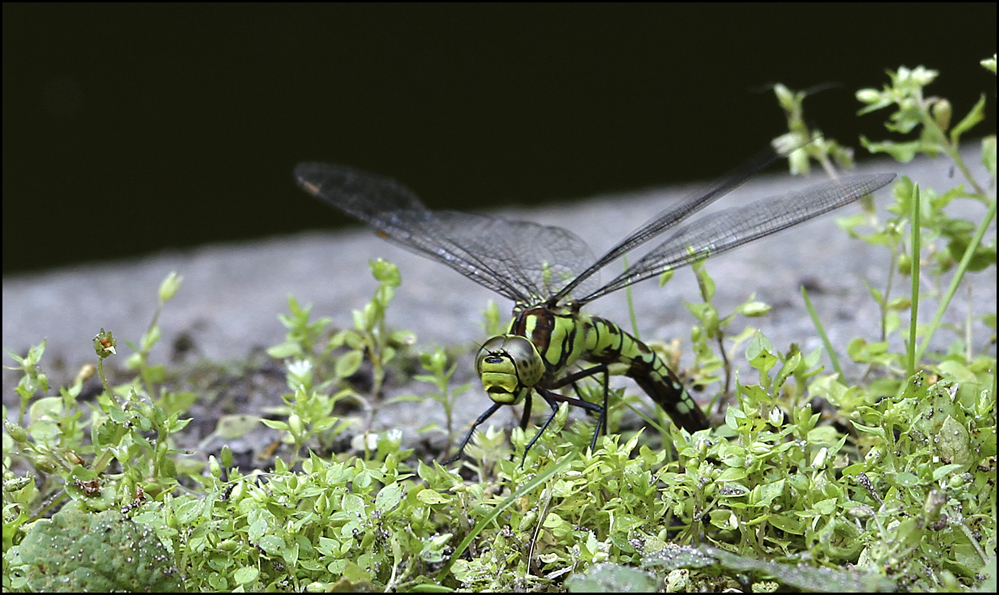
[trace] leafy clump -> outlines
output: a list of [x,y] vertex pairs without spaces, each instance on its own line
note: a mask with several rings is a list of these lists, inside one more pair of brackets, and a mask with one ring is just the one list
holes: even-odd
[[127,591],[132,592],[178,592],[182,590],[180,578],[165,548],[150,528],[136,523],[114,510],[91,514],[69,506],[49,519],[38,521],[27,534],[19,549],[29,587],[36,592],[58,591],[91,592]]

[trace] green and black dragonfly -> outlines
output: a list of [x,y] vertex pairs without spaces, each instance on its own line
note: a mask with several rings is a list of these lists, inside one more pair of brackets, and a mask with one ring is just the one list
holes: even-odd
[[[478,214],[428,210],[412,191],[395,181],[341,165],[302,162],[293,170],[296,181],[305,191],[372,226],[380,236],[452,268],[470,279],[514,301],[514,319],[508,333],[488,339],[479,349],[474,365],[493,404],[474,423],[449,464],[460,457],[476,429],[504,405],[525,404],[520,426],[527,429],[533,392],[537,392],[553,411],[525,449],[525,456],[556,415],[560,402],[593,412],[598,416],[591,446],[594,450],[600,429],[606,426],[609,364],[620,366],[678,425],[691,433],[709,427],[709,421],[673,371],[645,344],[608,320],[580,312],[583,305],[617,290],[785,229],[854,201],[892,182],[894,174],[860,175],[822,183],[803,190],[716,212],[684,225],[679,224],[784,156],[769,149],[707,187],[667,207],[597,259],[582,238],[563,228]],[[607,284],[597,286],[595,274],[614,260],[669,230],[672,234]],[[603,405],[554,392],[594,374],[603,374]]]

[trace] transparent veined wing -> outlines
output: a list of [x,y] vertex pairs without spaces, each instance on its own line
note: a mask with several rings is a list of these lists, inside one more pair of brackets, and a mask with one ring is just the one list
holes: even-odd
[[410,250],[448,266],[476,282],[514,301],[532,303],[544,301],[578,276],[595,258],[584,240],[568,230],[524,221],[513,221],[482,215],[450,211],[432,211],[425,206],[411,190],[390,179],[363,172],[346,166],[320,163],[302,163],[295,167],[294,176],[300,187],[333,206],[367,223],[382,236]]
[[874,174],[847,177],[839,180],[832,180],[797,191],[760,200],[744,206],[725,209],[685,224],[675,229],[669,237],[635,263],[626,271],[599,289],[579,300],[587,302],[640,281],[726,251],[790,227],[848,204],[885,186],[895,178],[895,174]]

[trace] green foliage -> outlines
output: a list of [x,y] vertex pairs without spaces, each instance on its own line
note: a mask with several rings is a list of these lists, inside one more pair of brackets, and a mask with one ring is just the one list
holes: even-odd
[[[457,398],[472,386],[468,383],[454,388],[450,388],[450,381],[457,367],[457,362],[447,366],[447,356],[444,349],[440,347],[436,347],[433,352],[422,352],[419,357],[421,365],[429,374],[418,374],[414,376],[415,380],[432,385],[433,389],[428,391],[427,396],[405,395],[394,398],[392,402],[416,401],[423,402],[430,400],[435,401],[443,407],[445,414],[447,443],[443,451],[449,453],[454,439],[453,409]],[[440,430],[434,422],[421,428],[419,432],[426,432],[434,430]]]
[[[45,343],[30,350],[26,358],[14,357],[25,375],[17,388],[24,404],[17,425],[6,421],[7,432],[4,437],[4,454],[16,453],[40,473],[32,479],[46,482],[22,489],[15,501],[23,513],[34,499],[54,497],[48,506],[56,506],[68,495],[86,508],[101,510],[108,508],[114,499],[115,486],[100,489],[105,498],[85,498],[72,489],[62,492],[58,487],[58,481],[73,485],[78,481],[89,481],[102,474],[113,461],[124,470],[117,476],[121,500],[130,499],[133,488],[140,487],[151,495],[171,491],[177,484],[176,452],[169,444],[168,436],[183,429],[189,420],[180,420],[181,413],[193,402],[193,394],[156,390],[156,382],[164,376],[162,366],[150,366],[146,356],[161,335],[155,318],[144,336],[139,358],[130,358],[129,363],[138,374],[132,381],[112,388],[105,376],[103,365],[105,359],[116,354],[116,342],[112,333],[103,329],[94,339],[99,364],[85,366],[70,387],[60,389],[60,396],[34,396],[47,392],[47,380],[38,365]],[[106,391],[97,397],[96,409],[79,401],[83,382],[97,372]],[[172,297],[181,279],[172,273],[161,287],[156,317],[166,301]],[[31,423],[23,423],[25,410]],[[94,461],[84,469],[85,458]]]
[[828,175],[835,177],[837,168],[848,169],[853,167],[853,150],[840,144],[833,139],[825,137],[820,130],[809,128],[804,117],[804,101],[810,91],[792,91],[778,82],[773,88],[780,107],[784,110],[788,128],[788,132],[774,140],[774,145],[778,147],[797,148],[788,156],[790,173],[797,175],[806,175],[810,172],[812,159],[816,160]]
[[[882,225],[873,219],[874,233],[862,234],[856,230],[862,221],[855,219],[844,223],[845,228],[868,243],[889,247],[892,256],[891,271],[906,276],[918,271],[930,278],[930,298],[938,302],[933,322],[920,326],[914,317],[910,318],[911,336],[923,339],[917,348],[914,340],[909,340],[909,375],[916,363],[921,363],[934,333],[941,327],[943,317],[966,274],[996,266],[995,237],[987,245],[982,241],[996,215],[996,199],[985,190],[994,186],[996,171],[996,141],[993,135],[982,140],[982,162],[992,177],[991,184],[975,179],[960,154],[960,138],[984,118],[985,102],[984,95],[961,121],[951,127],[952,106],[945,98],[925,97],[923,88],[934,81],[939,73],[920,67],[911,70],[903,67],[896,72],[888,72],[892,83],[879,92],[872,89],[858,90],[857,99],[867,104],[861,114],[895,106],[886,126],[890,131],[904,134],[918,133],[919,139],[902,142],[872,142],[862,137],[862,143],[873,152],[886,152],[903,162],[920,152],[933,157],[941,153],[951,159],[966,181],[944,192],[924,187],[920,192],[906,177],[894,189],[895,204],[888,209],[893,216]],[[870,290],[882,310],[882,344],[900,325],[898,312],[920,303],[924,297],[917,293],[906,298],[889,298],[893,282],[890,276],[886,290]],[[958,198],[980,202],[987,210],[979,223],[951,217],[945,209]],[[974,317],[995,328],[995,311],[969,318],[960,336],[968,336]],[[868,361],[872,366],[887,366],[898,362],[875,355],[881,348],[874,347],[875,356]],[[917,212],[920,223],[907,244],[904,232]],[[970,342],[963,345],[964,359],[972,359]],[[934,361],[947,360],[950,354],[929,354]],[[872,352],[858,347],[858,355],[866,358]]]
[[[995,542],[995,499],[990,486],[995,473],[995,396],[984,386],[967,386],[964,392],[947,380],[931,385],[918,375],[898,397],[859,402],[846,386],[834,404],[841,413],[853,407],[849,416],[858,434],[838,432],[834,426],[818,424],[820,417],[806,404],[793,407],[781,381],[795,357],[779,356],[763,344],[750,362],[761,372],[761,385],[740,387],[740,400],[726,410],[726,423],[715,435],[728,438],[715,453],[717,490],[705,489],[716,498],[707,519],[724,542],[745,544],[761,556],[793,559],[807,553],[813,561],[832,567],[847,562],[889,575],[904,589],[948,589],[961,580],[969,580],[989,560],[980,541]],[[809,368],[802,359],[796,369]]]
[[[958,284],[973,282],[975,272],[995,265],[995,245],[980,241],[994,218],[994,181],[967,180],[955,189],[918,188],[905,178],[895,186],[889,217],[882,222],[872,210],[842,223],[859,240],[885,247],[892,280],[868,291],[881,311],[881,328],[838,347],[841,354],[867,365],[869,377],[850,385],[839,369],[833,344],[825,342],[838,373],[824,373],[821,350],[777,349],[755,328],[728,336],[736,316],[764,316],[768,308],[751,297],[731,313],[721,315],[713,304],[714,283],[702,265],[695,266],[703,303],[687,304],[698,322],[691,334],[695,362],[687,373],[699,387],[725,383],[718,391],[729,403],[720,426],[691,435],[660,419],[639,433],[614,434],[623,406],[609,411],[611,432],[589,453],[592,423],[568,423],[564,406],[522,464],[510,454],[522,452],[536,430],[482,428],[458,470],[418,461],[397,430],[372,433],[370,423],[384,403],[418,399],[445,409],[450,440],[454,400],[467,386],[451,387],[455,366],[443,348],[418,355],[427,394],[382,399],[392,376],[414,375],[401,367],[413,334],[388,330],[384,314],[400,281],[397,269],[383,260],[370,263],[378,286],[370,303],[354,313],[353,329],[331,330],[329,317],[310,322],[311,311],[290,297],[286,341],[268,353],[286,361],[283,405],[256,415],[223,415],[212,437],[232,440],[265,423],[289,445],[266,471],[238,469],[228,446],[193,461],[180,456],[173,439],[188,423],[181,417],[199,396],[165,389],[169,370],[150,361],[159,338],[158,315],[180,286],[175,274],[163,282],[154,319],[126,361],[134,376],[112,386],[102,362],[117,355],[117,338],[102,329],[95,339],[97,361],[54,396],[41,364],[45,342],[15,358],[21,407],[15,421],[3,410],[3,591],[66,589],[316,591],[349,590],[748,590],[952,590],[985,587],[994,580],[996,539],[996,442],[995,357],[972,351],[971,333],[983,323],[995,334],[995,312],[970,313],[961,329],[941,324]],[[920,152],[959,157],[958,144],[985,111],[982,103],[955,125],[944,99],[923,97],[923,89],[937,74],[920,68],[890,73],[891,85],[857,94],[870,111],[893,107],[889,130],[918,136],[915,141],[864,143],[903,159]],[[850,149],[804,126],[803,94],[778,86],[774,89],[788,117],[787,143],[813,142],[791,158],[793,170],[806,171],[812,158],[831,174],[850,163]],[[342,400],[361,403],[368,417],[352,451],[321,457],[350,426],[335,410]],[[955,200],[978,200],[987,212],[981,222],[956,219],[947,210]],[[105,390],[92,405],[79,402],[83,381],[97,373]],[[742,348],[756,381],[734,382],[734,359]],[[894,275],[921,275],[910,295],[895,295]],[[948,347],[929,352],[930,338],[943,329],[956,331]],[[995,138],[983,140],[983,161],[995,176]],[[920,323],[914,308],[935,301],[934,321]],[[612,395],[611,404],[649,403],[620,389]],[[679,347],[650,343],[676,368]],[[579,383],[584,398],[600,399],[595,383]],[[499,331],[499,312],[487,312],[486,327]],[[663,448],[649,447],[653,432],[661,433]]]
[[165,521],[164,532],[172,535],[177,548],[196,554],[189,559],[189,586],[199,590],[295,590],[363,589],[378,585],[410,588],[428,582],[426,569],[440,563],[451,536],[439,532],[440,525],[456,521],[455,495],[447,492],[459,483],[453,475],[421,465],[419,471],[426,483],[413,481],[411,472],[399,462],[410,454],[400,450],[398,441],[386,440],[379,444],[380,459],[368,463],[356,458],[344,462],[324,460],[314,455],[303,462],[301,472],[292,472],[278,459],[272,473],[243,475],[235,468],[220,469],[229,480],[214,479],[207,498],[185,495],[165,500],[157,515]]
[[[173,297],[180,285],[180,277],[171,272],[160,287],[156,313],[139,346],[131,345],[137,352],[126,363],[137,375],[130,381],[112,388],[104,373],[104,360],[117,354],[117,342],[112,332],[102,329],[93,340],[98,364],[84,366],[71,386],[61,388],[59,396],[48,396],[47,378],[39,366],[45,343],[31,349],[27,357],[13,356],[24,375],[17,388],[22,404],[18,423],[5,422],[3,441],[4,463],[4,586],[19,584],[7,572],[20,550],[12,547],[28,525],[48,539],[53,532],[76,531],[100,521],[102,527],[116,522],[109,516],[85,516],[83,511],[106,511],[113,507],[131,505],[134,493],[157,498],[174,491],[183,472],[198,473],[198,468],[178,469],[178,451],[171,445],[170,435],[184,429],[189,421],[179,417],[193,403],[194,394],[170,391],[160,386],[165,374],[165,368],[149,364],[148,355],[161,336],[157,320],[162,307]],[[62,565],[46,588],[81,589],[88,585],[99,591],[100,581],[115,577],[101,559],[98,565],[76,569]],[[119,585],[154,580],[157,567],[166,568],[163,556],[157,553],[135,578],[122,574]],[[92,406],[79,400],[84,381],[97,373],[105,390]],[[54,525],[36,519],[71,498],[77,512]],[[51,567],[55,562],[41,556],[38,542],[27,541],[36,549],[21,561]],[[34,471],[19,478],[12,473],[13,456]],[[47,578],[26,573],[35,589]],[[126,536],[137,530],[128,523],[119,523]],[[134,547],[152,548],[152,542],[142,542]],[[110,563],[121,565],[120,557],[111,557]]]
[[92,515],[76,507],[67,507],[49,519],[40,520],[33,524],[18,548],[27,587],[36,592],[57,591],[102,592],[124,591],[133,592],[177,592],[182,590],[182,584],[175,567],[171,566],[169,553],[152,530],[111,510]]
[[[402,279],[395,265],[381,259],[370,261],[371,272],[379,284],[371,301],[362,309],[353,311],[354,329],[346,329],[333,333],[327,340],[323,340],[325,328],[333,321],[326,316],[314,322],[309,322],[311,306],[302,308],[293,297],[289,296],[289,308],[291,315],[279,315],[280,322],[289,329],[284,343],[268,349],[268,354],[277,358],[309,359],[313,363],[313,367],[326,377],[326,367],[334,351],[341,350],[340,355],[333,361],[333,370],[336,380],[343,380],[357,373],[365,359],[372,363],[373,387],[370,393],[374,399],[380,399],[385,377],[387,364],[392,361],[400,347],[414,343],[416,338],[410,331],[398,331],[390,333],[385,327],[385,313]],[[362,395],[354,393],[354,398],[365,399]],[[322,344],[322,351],[315,351]]]
[[[732,342],[732,349],[736,349],[752,335],[755,329],[747,327],[736,337],[728,337],[728,329],[739,315],[747,318],[764,316],[770,311],[770,306],[755,299],[755,294],[727,315],[721,316],[712,301],[715,294],[715,285],[705,268],[705,260],[691,264],[697,280],[703,303],[685,302],[685,305],[698,322],[697,326],[692,327],[691,336],[692,351],[695,355],[695,362],[690,372],[694,385],[704,386],[724,378],[724,389],[722,395],[729,395],[733,373],[732,364],[727,353],[724,341],[729,338]],[[717,353],[712,349],[712,344],[717,345]]]
[[349,427],[350,423],[333,415],[333,406],[351,391],[345,390],[331,396],[316,388],[313,383],[314,377],[311,360],[304,359],[287,362],[286,378],[288,385],[292,392],[283,394],[284,407],[273,408],[271,412],[280,415],[285,419],[260,419],[261,423],[271,428],[284,431],[284,440],[293,445],[292,466],[305,456],[306,447],[315,439],[322,445],[333,439]]
[[490,337],[496,336],[503,333],[507,330],[501,326],[499,308],[493,300],[488,300],[486,311],[483,311],[483,322],[482,326],[485,336]]
[[[295,445],[296,458],[303,455],[306,444],[313,438],[321,438],[325,446],[345,429],[348,424],[332,416],[333,406],[342,399],[349,398],[359,403],[368,413],[364,437],[359,443],[367,454],[372,436],[367,435],[374,417],[385,402],[383,392],[388,364],[394,360],[399,349],[415,342],[415,335],[408,331],[388,332],[385,323],[385,313],[402,279],[395,265],[379,258],[369,262],[372,274],[379,283],[372,299],[363,309],[353,311],[354,329],[340,330],[325,338],[324,331],[332,321],[328,316],[309,323],[311,306],[301,307],[293,297],[289,297],[290,316],[280,314],[279,319],[288,330],[285,342],[267,350],[272,357],[288,359],[288,384],[294,393],[282,395],[287,407],[277,408],[273,412],[288,417],[288,421],[260,420],[270,427],[288,432],[284,438]],[[323,393],[332,385],[341,384],[358,373],[365,361],[370,362],[372,381],[367,395],[346,386],[331,397]],[[329,378],[318,386],[313,386],[314,377],[318,372],[319,378]]]

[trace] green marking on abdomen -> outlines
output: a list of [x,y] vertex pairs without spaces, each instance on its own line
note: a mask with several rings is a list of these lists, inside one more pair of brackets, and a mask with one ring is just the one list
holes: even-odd
[[581,358],[598,363],[620,363],[629,366],[625,374],[635,380],[654,402],[664,409],[677,425],[691,432],[707,428],[709,424],[706,416],[687,391],[680,380],[648,346],[610,321],[594,316],[587,316],[582,322],[585,334],[585,351]]

